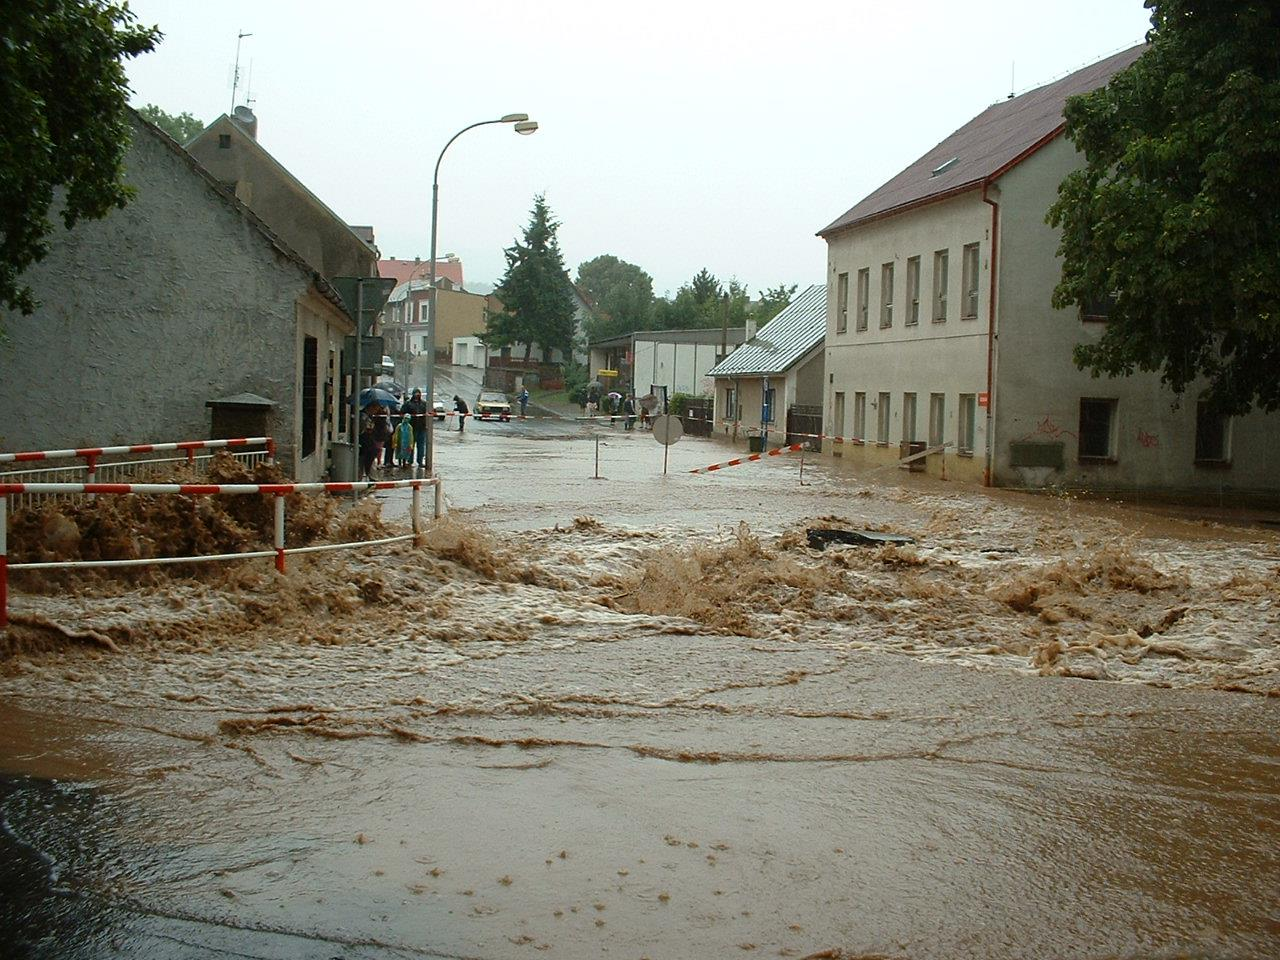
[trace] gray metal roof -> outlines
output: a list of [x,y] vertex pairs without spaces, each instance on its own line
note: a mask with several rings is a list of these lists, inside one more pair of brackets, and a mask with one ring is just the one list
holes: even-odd
[[[614,347],[629,347],[635,342],[720,344],[724,328],[718,326],[705,328],[685,328],[658,330],[641,330],[615,337],[591,342],[588,346],[593,349],[606,349]],[[740,344],[747,338],[744,326],[727,327],[727,339],[730,344]]]
[[862,222],[928,201],[973,189],[1017,163],[1038,146],[1060,133],[1064,125],[1063,110],[1067,97],[1102,87],[1118,72],[1131,65],[1147,48],[1143,43],[1095,63],[1065,77],[1011,99],[995,103],[817,233],[824,237]]
[[827,284],[813,284],[797,295],[785,309],[762,327],[757,334],[713,369],[709,376],[716,377],[781,374],[824,341],[827,316]]

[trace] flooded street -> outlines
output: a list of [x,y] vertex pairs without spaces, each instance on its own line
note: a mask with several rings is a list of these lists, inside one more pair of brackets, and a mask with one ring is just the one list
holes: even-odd
[[[1280,945],[1280,539],[1274,531],[1058,498],[983,491],[890,472],[854,477],[832,461],[781,457],[705,475],[686,472],[739,455],[720,443],[686,438],[671,449],[668,475],[653,436],[602,427],[600,447],[584,426],[550,419],[440,433],[437,460],[451,510],[422,546],[296,559],[282,578],[264,561],[244,561],[198,578],[19,590],[10,603],[25,625],[0,668],[0,917],[9,955],[61,957],[679,958],[740,956],[941,958],[1274,957]],[[815,526],[908,534],[913,546],[809,548],[804,531]],[[380,494],[385,517],[404,519],[408,494]]]

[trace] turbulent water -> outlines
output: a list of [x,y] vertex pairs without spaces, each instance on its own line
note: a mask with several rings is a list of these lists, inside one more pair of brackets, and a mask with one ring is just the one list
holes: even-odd
[[[55,956],[208,956],[689,957],[745,955],[939,957],[1274,956],[1280,939],[1280,800],[1280,544],[1270,531],[1058,499],[1005,496],[882,475],[861,478],[781,460],[706,476],[675,472],[726,458],[724,448],[696,442],[675,447],[666,479],[650,438],[610,435],[597,482],[590,439],[522,438],[496,424],[442,450],[452,514],[419,546],[293,562],[284,578],[252,560],[196,579],[166,576],[130,586],[98,579],[20,591],[4,667],[0,807],[10,852],[4,926]],[[906,533],[914,546],[809,548],[803,531],[812,526]],[[406,501],[390,497],[384,512],[402,516]]]

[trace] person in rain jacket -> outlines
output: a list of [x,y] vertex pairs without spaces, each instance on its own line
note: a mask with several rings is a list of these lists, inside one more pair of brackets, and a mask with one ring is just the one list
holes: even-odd
[[628,395],[624,401],[623,408],[626,417],[623,428],[627,431],[631,431],[634,426],[636,418],[636,404],[633,396]]
[[455,405],[455,411],[457,412],[459,424],[459,432],[463,432],[465,425],[465,421],[466,417],[469,412],[469,408],[465,401],[456,394],[453,398]]
[[408,467],[413,465],[414,447],[414,430],[411,424],[411,417],[405,414],[395,431],[395,452],[398,465],[402,467]]
[[522,419],[526,417],[530,395],[527,388],[522,388],[521,392],[518,396],[518,400],[520,407],[520,415]]

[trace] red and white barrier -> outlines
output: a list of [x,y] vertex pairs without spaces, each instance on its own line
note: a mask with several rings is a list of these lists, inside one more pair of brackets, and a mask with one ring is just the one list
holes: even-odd
[[768,457],[775,457],[784,453],[799,452],[803,451],[803,444],[790,444],[766,452],[758,453],[724,462],[711,465],[707,467],[690,470],[689,472],[695,474],[715,472],[722,469],[747,463],[760,461]]
[[[137,566],[249,559],[274,556],[277,571],[284,573],[286,554],[357,548],[416,539],[421,533],[421,491],[423,487],[435,487],[434,516],[438,519],[444,512],[443,485],[438,477],[387,481],[316,483],[232,484],[105,483],[0,483],[0,630],[8,625],[8,570]],[[232,495],[257,494],[274,496],[274,532],[272,549],[242,553],[180,557],[85,561],[53,561],[10,564],[7,555],[8,495],[25,493],[122,495],[127,494]],[[413,533],[375,540],[291,548],[285,548],[285,495],[297,493],[336,493],[407,488],[412,488],[411,516]]]
[[257,445],[265,446],[269,459],[275,461],[275,439],[268,437],[184,441],[40,451],[32,451],[13,453],[0,453],[0,463],[15,462],[30,462],[63,459],[85,459],[92,474],[96,460],[103,456],[159,452],[186,451],[189,460],[193,458],[195,451]]

